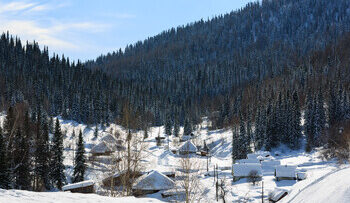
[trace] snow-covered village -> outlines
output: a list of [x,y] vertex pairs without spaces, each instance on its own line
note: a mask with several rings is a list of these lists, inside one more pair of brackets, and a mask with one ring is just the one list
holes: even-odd
[[22,0],[14,1],[0,0],[0,25],[2,32],[0,39],[0,203],[122,203],[195,202],[212,203],[216,202],[257,203],[350,203],[350,0],[267,0],[213,1],[209,0],[179,1],[99,1],[88,0],[84,2],[65,0],[60,1]]

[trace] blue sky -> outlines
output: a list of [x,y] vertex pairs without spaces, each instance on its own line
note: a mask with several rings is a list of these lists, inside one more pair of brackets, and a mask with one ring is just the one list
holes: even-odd
[[0,0],[0,26],[2,32],[9,30],[11,34],[19,36],[23,40],[31,41],[36,40],[41,46],[45,45],[49,47],[50,53],[64,54],[74,60],[80,59],[83,60],[93,59],[100,55],[125,47],[127,45],[157,34],[164,30],[198,20],[210,18],[216,15],[227,13],[242,7],[252,0],[50,0],[30,0],[8,1]]

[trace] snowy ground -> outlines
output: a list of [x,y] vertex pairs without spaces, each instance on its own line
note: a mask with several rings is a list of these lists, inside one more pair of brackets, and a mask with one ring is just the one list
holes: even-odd
[[331,172],[309,184],[308,186],[304,187],[300,187],[300,185],[296,185],[293,189],[292,193],[281,202],[309,203],[328,203],[332,202],[341,203],[346,203],[350,202],[350,177],[349,179],[350,171],[350,167],[343,167],[339,169]]
[[[304,197],[303,194],[314,191],[313,187],[310,186],[322,177],[332,173],[342,168],[333,161],[325,161],[321,159],[318,152],[306,153],[302,150],[296,151],[291,151],[285,147],[281,147],[271,152],[275,159],[280,161],[282,165],[292,165],[297,166],[297,171],[307,172],[307,180],[299,181],[289,180],[275,181],[273,167],[263,167],[264,197],[267,201],[268,193],[276,188],[283,188],[289,190],[290,194],[284,199],[284,202],[310,202],[314,201],[302,201]],[[198,136],[192,141],[196,145],[203,145],[204,140],[208,144],[211,150],[211,157],[209,163],[209,174],[213,174],[213,167],[217,164],[220,168],[231,167],[232,163],[231,158],[231,139],[232,135],[231,131],[220,130],[210,131],[206,128],[207,123],[203,122],[194,133]],[[180,167],[180,161],[181,157],[172,153],[169,149],[178,148],[181,143],[177,145],[173,138],[169,139],[169,148],[167,139],[162,146],[157,146],[155,139],[159,134],[163,135],[163,127],[155,127],[150,129],[149,137],[144,141],[147,145],[145,164],[145,170],[173,171]],[[65,152],[64,151],[67,178],[69,182],[73,171],[73,163],[74,151],[77,135],[75,138],[71,137],[73,130],[76,130],[76,136],[81,128],[84,136],[86,151],[89,152],[94,144],[98,143],[100,138],[94,139],[94,129],[72,121],[61,121],[62,125],[62,131],[66,134],[64,142]],[[244,200],[251,202],[261,202],[261,181],[258,185],[254,186],[245,179],[234,182],[232,180],[231,170],[222,170],[219,175],[219,179],[226,180],[226,188],[228,192],[226,199],[229,202]],[[200,171],[200,176],[201,202],[215,202],[215,190],[214,177],[210,176],[203,176],[207,171],[207,159],[204,157],[196,156],[193,160],[198,164]],[[85,178],[95,180],[98,184],[105,177],[112,172],[107,164],[102,164],[92,165],[90,164]],[[53,195],[61,194],[68,198],[73,198],[71,202],[78,201],[79,197],[89,199],[89,195],[78,194],[75,200],[75,194],[57,193],[53,193]],[[0,199],[13,198],[20,191],[14,191],[4,192],[3,189],[0,193]],[[106,132],[119,131],[124,134],[123,128],[116,125],[112,125],[105,129]],[[168,201],[168,199],[163,199],[159,193],[146,196],[150,198],[155,198],[162,201]],[[339,185],[344,184],[348,184],[348,182],[341,181],[335,183]],[[341,173],[347,174],[350,177],[350,170],[345,170]],[[274,151],[281,152],[280,156],[274,156]],[[324,194],[332,192],[325,189]],[[42,193],[49,196],[51,193]],[[142,137],[142,131],[138,134]],[[343,193],[349,193],[349,189]],[[22,196],[26,196],[26,191]],[[106,202],[110,199],[106,197]],[[100,128],[100,134],[103,132]],[[97,183],[97,190],[99,188]],[[87,202],[82,200],[81,202]],[[93,202],[101,201],[97,200]]]
[[19,190],[6,190],[0,189],[0,203],[16,203],[20,202],[25,203],[127,203],[138,203],[142,202],[149,203],[157,203],[162,202],[156,199],[152,198],[145,198],[125,197],[121,198],[109,197],[102,196],[94,194],[82,194],[66,192],[34,192]]

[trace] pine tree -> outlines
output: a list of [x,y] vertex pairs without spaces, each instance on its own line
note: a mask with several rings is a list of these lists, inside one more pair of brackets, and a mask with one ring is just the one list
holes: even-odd
[[315,143],[316,148],[317,147],[321,146],[322,142],[322,138],[320,137],[325,133],[323,133],[326,126],[326,117],[325,113],[324,100],[323,96],[322,89],[320,88],[317,99],[317,108],[316,112],[318,116],[318,123],[320,131],[320,134],[319,134]]
[[9,177],[10,173],[7,156],[6,149],[6,145],[2,130],[1,125],[0,128],[0,188],[7,189],[11,188],[10,187],[10,181]]
[[180,128],[177,118],[175,118],[174,125],[173,134],[176,138],[177,137],[179,136],[179,132]]
[[12,141],[10,140],[11,134],[12,134],[14,130],[15,116],[13,111],[13,107],[11,106],[10,106],[7,112],[6,117],[4,123],[4,131],[5,143],[6,141],[8,145],[7,148],[10,148],[12,144]]
[[172,123],[171,118],[169,114],[166,115],[165,124],[165,134],[169,136],[171,135],[172,129]]
[[276,127],[277,123],[276,114],[276,109],[274,108],[273,107],[271,103],[269,103],[266,112],[266,131],[265,148],[266,150],[270,150],[278,145],[278,138],[276,137],[278,134]]
[[192,128],[191,123],[189,119],[189,118],[186,117],[185,119],[184,128],[184,135],[190,135],[192,132]]
[[35,167],[35,171],[37,178],[37,186],[36,190],[40,191],[44,190],[48,190],[51,189],[50,172],[51,171],[50,166],[51,153],[50,152],[49,131],[48,124],[46,119],[43,119],[43,123],[41,127],[41,125],[36,125],[41,128],[38,133],[39,133],[36,142],[37,142],[36,146],[35,161],[36,162]]
[[85,161],[86,161],[85,155],[85,151],[83,138],[81,130],[80,129],[77,145],[77,150],[75,158],[75,163],[73,177],[73,182],[80,182],[84,180],[84,178],[86,167]]
[[29,147],[27,143],[28,140],[26,138],[23,134],[21,129],[18,127],[15,134],[14,138],[13,153],[13,158],[12,156],[13,161],[12,176],[14,183],[13,182],[15,190],[16,189],[20,189],[29,190],[30,188],[30,181],[29,160]]
[[246,129],[247,127],[246,134],[247,132],[246,141],[247,149],[248,151],[246,152],[250,153],[251,152],[251,148],[250,147],[251,141],[253,138],[254,137],[253,134],[251,122],[252,118],[251,112],[249,106],[248,108],[247,116]]
[[95,140],[98,136],[98,125],[95,126],[94,136]]
[[31,144],[30,146],[31,137],[30,120],[29,113],[27,110],[25,113],[23,132],[23,135],[21,136],[19,145],[21,157],[21,162],[19,166],[18,167],[19,175],[19,179],[18,183],[19,183],[21,189],[26,190],[32,189],[31,188],[31,179],[30,174],[32,169],[31,168],[31,157],[30,150]]
[[299,149],[300,147],[300,140],[302,135],[300,122],[301,116],[300,108],[299,103],[299,99],[297,91],[296,90],[293,94],[292,101],[292,121],[291,123],[292,129],[290,137],[290,142],[289,140],[288,146],[292,149]]
[[232,159],[232,163],[235,163],[236,160],[241,158],[241,145],[239,137],[239,134],[236,126],[234,126],[232,130],[232,155],[231,153]]
[[308,152],[310,152],[314,146],[314,116],[315,112],[314,111],[314,105],[311,94],[311,91],[309,91],[307,96],[306,105],[305,118],[304,131],[306,138],[307,143],[306,144],[306,149],[304,149]]
[[255,125],[255,129],[254,140],[256,150],[261,150],[264,145],[265,135],[265,127],[264,123],[266,119],[264,115],[263,109],[260,105],[257,109]]
[[238,138],[239,140],[238,142],[240,146],[239,149],[239,156],[241,159],[245,159],[248,153],[249,149],[249,144],[248,142],[246,129],[242,114],[240,114],[240,123],[239,134]]
[[52,116],[50,116],[48,127],[49,129],[49,133],[53,134],[54,132],[54,120]]
[[65,167],[63,164],[63,136],[61,132],[60,124],[58,118],[56,120],[55,126],[55,130],[53,138],[52,156],[51,171],[52,171],[51,176],[52,181],[56,187],[60,190],[61,190],[63,185],[66,181],[65,175],[64,172]]

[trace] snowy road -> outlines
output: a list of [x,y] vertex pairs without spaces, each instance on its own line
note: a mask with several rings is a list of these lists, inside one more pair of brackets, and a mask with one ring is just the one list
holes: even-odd
[[345,168],[328,175],[320,180],[309,186],[304,189],[292,199],[287,202],[294,203],[346,203],[350,202],[350,168]]

